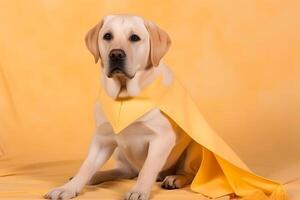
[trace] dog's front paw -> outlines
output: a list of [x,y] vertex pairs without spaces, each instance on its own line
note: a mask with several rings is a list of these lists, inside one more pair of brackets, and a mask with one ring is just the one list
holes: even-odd
[[148,200],[149,198],[149,193],[142,192],[136,191],[131,191],[127,193],[126,194],[124,200]]
[[78,195],[78,191],[77,193],[76,190],[69,189],[67,188],[61,187],[59,188],[55,188],[50,191],[45,195],[44,196],[45,199],[64,200],[73,198],[77,196]]

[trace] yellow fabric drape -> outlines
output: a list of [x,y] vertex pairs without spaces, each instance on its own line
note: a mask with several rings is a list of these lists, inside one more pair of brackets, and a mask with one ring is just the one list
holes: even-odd
[[[255,175],[219,135],[213,131],[204,119],[195,103],[189,93],[175,77],[171,86],[165,86],[162,82],[162,78],[160,75],[152,84],[144,89],[139,95],[135,97],[119,99],[115,100],[108,96],[103,88],[100,92],[98,100],[105,115],[111,124],[115,132],[118,133],[151,110],[151,109],[158,108],[174,121],[179,127],[196,142],[200,145],[204,147],[202,163],[198,172],[191,185],[193,190],[211,198],[217,198],[234,193],[241,197],[251,198],[257,191],[261,193],[263,197],[273,196],[273,200],[285,200],[288,198],[283,188],[280,184],[262,177]],[[202,156],[202,152],[194,151],[191,153]]]
[[[254,173],[282,183],[292,200],[299,199],[299,173],[300,166],[299,157],[300,125],[299,121],[300,111],[300,52],[299,21],[300,3],[296,0],[278,1],[247,1],[229,0],[225,1],[205,0],[170,1],[146,0],[77,0],[52,0],[10,1],[0,0],[0,199],[39,199],[51,188],[59,186],[75,174],[86,154],[94,129],[94,119],[92,111],[99,88],[99,68],[93,64],[93,60],[84,43],[84,37],[87,31],[105,15],[113,13],[127,13],[140,15],[155,22],[169,34],[172,40],[172,45],[164,60],[170,66],[196,102],[197,106],[209,124]],[[104,184],[99,187],[87,187],[79,199],[121,199],[123,195],[133,185],[132,181],[117,181]],[[203,199],[202,195],[192,192],[189,188],[169,192],[155,187],[152,199],[184,199],[188,200]],[[263,199],[263,194],[258,191],[254,199]],[[111,168],[111,162],[106,167]]]

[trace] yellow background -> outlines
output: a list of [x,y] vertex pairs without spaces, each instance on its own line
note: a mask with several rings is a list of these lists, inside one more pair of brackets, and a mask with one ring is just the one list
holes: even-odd
[[[286,160],[299,156],[299,152],[292,151],[287,154],[286,146],[299,146],[300,132],[300,6],[299,1],[260,0],[254,1],[214,1],[208,0],[180,1],[154,0],[150,1],[110,0],[50,0],[10,1],[0,0],[0,153],[3,159],[0,163],[0,173],[7,174],[13,171],[28,172],[30,165],[21,168],[16,163],[40,163],[37,168],[41,171],[31,171],[36,184],[47,183],[33,193],[36,197],[46,192],[49,187],[58,186],[70,175],[76,171],[87,150],[94,129],[93,109],[99,85],[99,66],[94,64],[92,56],[85,47],[84,38],[87,31],[105,15],[116,13],[128,13],[142,16],[155,22],[170,34],[172,45],[165,59],[166,63],[172,68],[187,87],[198,88],[190,93],[199,100],[198,104],[203,114],[214,129],[230,141],[231,135],[240,135],[238,145],[235,141],[233,148],[239,149],[243,145],[247,150],[237,153],[249,158],[246,163],[263,162],[271,167],[275,165],[282,165],[281,159],[269,160],[274,152]],[[3,191],[4,195],[17,197],[16,192],[26,196],[24,185],[18,189],[11,188],[11,192]],[[56,167],[60,170],[64,169],[67,173],[50,177],[50,171]],[[250,139],[243,136],[258,133],[263,136]],[[255,151],[255,145],[264,145],[264,151]],[[273,145],[268,145],[267,137],[272,137]],[[8,178],[5,183],[14,183]],[[29,179],[20,175],[21,179]]]

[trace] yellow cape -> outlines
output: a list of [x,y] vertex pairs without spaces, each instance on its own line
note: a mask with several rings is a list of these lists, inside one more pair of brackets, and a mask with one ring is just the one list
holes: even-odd
[[111,124],[115,132],[118,133],[147,112],[154,108],[158,108],[175,122],[187,134],[196,142],[203,147],[203,152],[193,152],[199,156],[203,156],[202,163],[191,185],[191,189],[204,195],[210,197],[215,198],[234,193],[235,194],[246,199],[255,200],[264,199],[283,200],[288,198],[281,184],[254,174],[221,137],[213,131],[203,117],[196,104],[187,91],[180,82],[174,77],[172,84],[167,86],[162,83],[162,77],[158,77],[155,81],[144,89],[139,96],[132,98],[127,98],[114,100],[106,94],[104,90],[100,91],[98,100],[103,110],[105,115]]

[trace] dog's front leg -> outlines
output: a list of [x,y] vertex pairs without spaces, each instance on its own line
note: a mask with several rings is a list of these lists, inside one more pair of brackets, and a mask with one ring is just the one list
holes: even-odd
[[78,172],[69,182],[62,186],[54,189],[49,192],[45,195],[45,198],[50,199],[69,199],[75,197],[82,189],[99,168],[110,158],[117,145],[115,141],[113,131],[108,123],[106,123],[99,127],[95,134],[90,147],[88,155]]
[[171,151],[175,144],[176,137],[171,127],[166,127],[162,129],[158,128],[154,131],[162,131],[161,134],[156,135],[151,139],[149,143],[149,147],[147,157],[141,170],[138,177],[136,184],[130,192],[125,195],[125,200],[148,200],[153,183],[154,184],[159,173],[163,167]]

